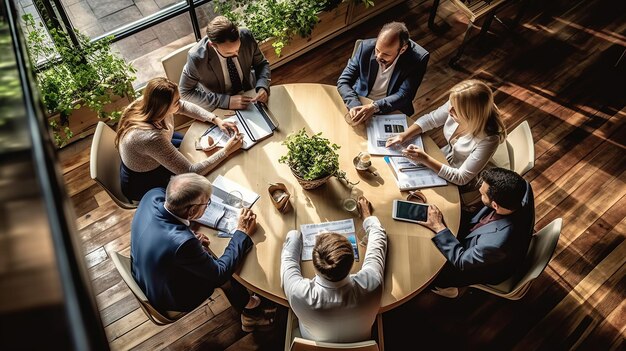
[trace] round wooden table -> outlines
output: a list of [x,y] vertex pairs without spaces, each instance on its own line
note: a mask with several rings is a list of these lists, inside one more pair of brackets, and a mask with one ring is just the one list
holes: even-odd
[[[359,175],[351,162],[360,151],[367,151],[367,138],[364,126],[351,127],[344,120],[346,108],[335,86],[315,84],[289,84],[272,87],[268,107],[280,125],[273,135],[248,150],[236,153],[209,174],[208,179],[213,180],[220,174],[258,193],[261,197],[252,208],[257,215],[258,229],[252,237],[255,245],[248,254],[236,276],[247,288],[280,304],[288,306],[281,284],[280,271],[282,246],[287,232],[304,224],[354,218],[359,239],[363,236],[362,219],[342,209],[342,200],[349,196],[362,194],[372,202],[374,213],[380,220],[388,235],[388,249],[386,261],[384,289],[381,305],[381,313],[398,306],[418,293],[432,281],[445,262],[445,258],[432,243],[433,232],[419,225],[393,220],[391,216],[393,199],[406,199],[407,192],[400,192],[393,178],[392,172],[382,157],[372,156],[372,167],[378,171],[380,177]],[[278,162],[279,157],[286,154],[286,147],[281,144],[288,134],[303,128],[312,133],[322,132],[330,141],[341,145],[339,163],[351,181],[361,180],[353,189],[334,177],[316,190],[303,190],[286,165]],[[451,183],[446,186],[422,190],[430,203],[437,205],[443,212],[445,220],[452,232],[457,233],[460,217],[460,202],[457,187]],[[196,162],[206,158],[206,153],[194,149],[194,142],[208,127],[206,123],[194,122],[184,137],[180,150],[189,159]],[[292,194],[291,200],[293,211],[282,215],[273,207],[267,189],[270,183],[283,182]],[[213,230],[204,227],[203,232],[211,239],[210,248],[219,258],[230,239],[218,238]],[[444,156],[431,138],[423,136],[426,151],[440,161],[446,163]],[[301,262],[304,277],[315,277],[312,261]],[[359,245],[360,260],[353,265],[352,273],[360,270],[365,254],[365,248]],[[217,116],[224,116],[228,111],[215,110]]]

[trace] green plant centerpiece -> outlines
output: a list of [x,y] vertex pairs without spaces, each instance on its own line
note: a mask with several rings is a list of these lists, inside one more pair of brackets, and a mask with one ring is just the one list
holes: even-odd
[[308,190],[316,188],[322,185],[332,176],[345,180],[349,184],[354,185],[358,183],[351,183],[346,177],[345,172],[339,170],[339,155],[336,151],[340,149],[340,146],[323,137],[321,132],[316,134],[309,135],[304,128],[296,132],[292,133],[281,143],[286,146],[288,150],[286,155],[280,157],[279,162],[289,165],[292,172],[303,188]]
[[84,105],[94,112],[98,118],[114,123],[121,117],[122,110],[105,111],[105,106],[111,102],[113,96],[125,97],[132,101],[136,95],[132,83],[136,69],[112,52],[110,46],[113,36],[94,41],[74,29],[79,45],[74,45],[68,33],[58,28],[50,28],[47,35],[45,26],[41,21],[37,24],[31,14],[27,14],[22,17],[25,26],[27,47],[34,67],[36,63],[45,62],[36,69],[37,84],[42,95],[43,102],[49,116],[59,113],[59,123],[53,119],[50,123],[53,131],[53,135],[58,146],[63,146],[73,135],[68,126],[70,116]]

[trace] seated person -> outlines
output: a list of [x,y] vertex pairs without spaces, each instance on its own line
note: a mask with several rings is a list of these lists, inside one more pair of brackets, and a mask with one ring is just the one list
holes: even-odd
[[466,193],[477,190],[478,186],[478,175],[483,169],[500,166],[492,159],[500,143],[504,142],[506,137],[506,129],[500,116],[500,112],[494,102],[492,91],[484,82],[477,80],[466,80],[455,85],[450,91],[449,100],[439,108],[419,118],[406,131],[388,139],[386,147],[396,147],[418,134],[423,133],[443,125],[443,134],[448,143],[442,150],[449,164],[445,165],[428,155],[424,150],[410,144],[403,152],[405,156],[417,163],[421,163],[436,172],[441,177],[454,184],[462,186],[459,191]]
[[[132,273],[133,277],[147,297],[151,305],[162,313],[167,311],[190,312],[213,294],[214,289],[230,281],[231,287],[226,286],[224,290],[232,305],[239,311],[243,311],[242,320],[252,307],[258,307],[260,302],[258,298],[251,298],[244,287],[231,278],[235,269],[254,244],[250,237],[256,232],[256,216],[250,209],[243,209],[235,232],[221,258],[214,258],[208,251],[209,239],[201,233],[194,233],[190,228],[190,222],[202,216],[210,200],[212,189],[211,183],[204,177],[193,173],[187,173],[172,177],[167,189],[157,188],[150,190],[141,200],[134,216],[131,227],[131,245]],[[264,322],[260,319],[256,319],[257,324]]]
[[[189,52],[187,62],[183,69],[180,81],[180,91],[183,98],[211,111],[217,108],[226,109],[245,109],[250,102],[255,101],[267,103],[270,91],[270,65],[260,50],[256,41],[248,29],[240,29],[224,16],[217,16],[207,25],[207,36],[198,42]],[[253,99],[240,93],[255,88],[257,93]]]
[[[158,187],[166,187],[172,175],[190,172],[206,175],[223,160],[242,146],[243,140],[234,123],[225,122],[211,113],[187,101],[181,100],[176,84],[165,78],[154,78],[148,82],[142,97],[129,105],[123,113],[118,126],[115,142],[122,160],[120,169],[121,191],[130,200],[139,201],[148,190]],[[213,123],[225,132],[233,135],[224,148],[214,153],[206,159],[197,163],[192,163],[177,150],[182,140],[182,135],[174,131],[174,113],[182,114],[201,121]]]
[[485,206],[474,214],[462,219],[456,238],[446,226],[440,210],[434,205],[429,206],[427,221],[419,223],[437,234],[431,239],[447,260],[442,270],[432,284],[435,288],[434,292],[447,297],[458,297],[458,288],[474,284],[498,284],[513,276],[522,266],[528,250],[534,225],[534,202],[532,188],[521,176],[512,171],[501,168],[492,168],[481,173],[482,183],[480,187],[481,199]]
[[371,215],[371,205],[367,199],[360,197],[358,203],[364,219],[363,227],[370,238],[361,270],[355,274],[349,274],[354,261],[353,246],[344,235],[333,233],[322,233],[317,236],[313,254],[313,264],[317,275],[312,279],[303,278],[300,265],[301,252],[303,244],[301,234],[294,230],[289,232],[282,250],[281,273],[282,284],[289,303],[299,321],[299,328],[303,337],[307,339],[326,342],[356,342],[371,339],[371,329],[380,307],[387,242],[386,234],[378,219]]
[[[349,117],[354,125],[365,122],[375,113],[385,114],[398,110],[410,117],[414,112],[412,101],[424,76],[429,57],[429,53],[419,45],[409,39],[409,32],[404,23],[392,22],[384,25],[376,39],[367,39],[362,42],[338,79],[337,88],[348,109]],[[369,97],[373,102],[366,105],[361,104],[358,96]]]

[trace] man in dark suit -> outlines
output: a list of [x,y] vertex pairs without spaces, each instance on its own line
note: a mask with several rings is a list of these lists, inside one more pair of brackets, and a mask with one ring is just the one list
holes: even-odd
[[[355,125],[367,121],[373,114],[378,113],[384,114],[398,110],[410,117],[414,112],[412,101],[424,76],[429,57],[429,53],[419,45],[409,39],[409,33],[404,23],[392,22],[384,25],[376,39],[367,39],[362,42],[338,79],[337,88],[349,111],[349,116]],[[361,104],[358,96],[369,97],[373,102],[366,105]]]
[[[181,97],[211,111],[217,108],[226,109],[245,109],[250,102],[255,101],[267,103],[270,91],[270,66],[251,33],[246,29],[240,29],[224,16],[217,16],[207,25],[207,36],[198,42],[189,52],[187,62],[183,69],[179,85]],[[240,93],[255,88],[257,93],[253,99]]]
[[436,232],[432,240],[448,261],[433,283],[435,293],[452,298],[458,296],[458,287],[474,284],[499,284],[514,275],[522,266],[528,250],[534,225],[534,202],[532,188],[521,176],[512,171],[501,168],[492,168],[481,173],[482,183],[480,188],[481,198],[485,206],[466,220],[462,219],[457,237],[445,226],[441,212],[436,206],[430,204],[427,221],[419,223]]
[[[214,258],[208,251],[209,240],[202,234],[193,232],[190,228],[191,221],[201,217],[210,201],[211,191],[211,184],[206,178],[194,173],[186,173],[172,177],[167,189],[159,188],[152,189],[145,194],[139,204],[131,224],[131,245],[132,275],[153,306],[163,314],[167,311],[188,312],[194,309],[211,296],[215,288],[219,287],[230,281],[231,286],[224,289],[232,305],[238,310],[243,311],[242,322],[247,310],[260,305],[258,297],[250,298],[245,288],[230,277],[247,252],[253,245],[251,237],[256,230],[256,216],[250,209],[244,209],[241,213],[237,228],[229,244],[220,258]],[[254,323],[264,323],[258,318]]]

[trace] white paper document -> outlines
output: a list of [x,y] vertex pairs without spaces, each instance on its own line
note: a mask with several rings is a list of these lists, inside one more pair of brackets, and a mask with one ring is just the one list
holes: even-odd
[[[278,128],[278,122],[274,120],[266,110],[259,103],[250,103],[245,110],[236,110],[235,115],[224,119],[225,122],[232,122],[236,124],[239,132],[243,134],[243,142],[242,149],[247,150],[261,140],[272,135],[274,130]],[[197,148],[201,149],[201,146],[208,145],[208,136],[217,141],[217,146],[224,147],[230,136],[223,132],[216,126],[212,126],[200,137]]]
[[392,115],[374,115],[367,123],[368,152],[373,155],[402,156],[401,150],[410,144],[413,144],[423,149],[423,144],[421,135],[418,135],[413,139],[404,143],[406,145],[398,145],[393,147],[387,148],[385,146],[387,139],[398,134],[403,132],[408,129],[407,120],[406,115],[400,114],[396,114]]
[[239,215],[242,207],[250,208],[261,196],[249,189],[244,187],[233,181],[219,175],[213,183],[212,188],[211,202],[201,217],[195,220],[199,223],[218,230],[218,237],[231,237],[235,230],[239,219]]
[[447,181],[439,176],[429,168],[423,165],[414,163],[406,157],[385,157],[385,160],[389,165],[394,175],[394,178],[398,186],[401,191],[432,187],[443,186],[447,185]]
[[324,232],[333,232],[341,234],[347,237],[352,244],[355,258],[355,262],[359,260],[358,246],[357,246],[355,225],[353,219],[347,219],[322,223],[308,224],[302,224],[300,227],[301,234],[303,239],[303,247],[301,259],[303,261],[312,260],[312,253],[317,235]]

